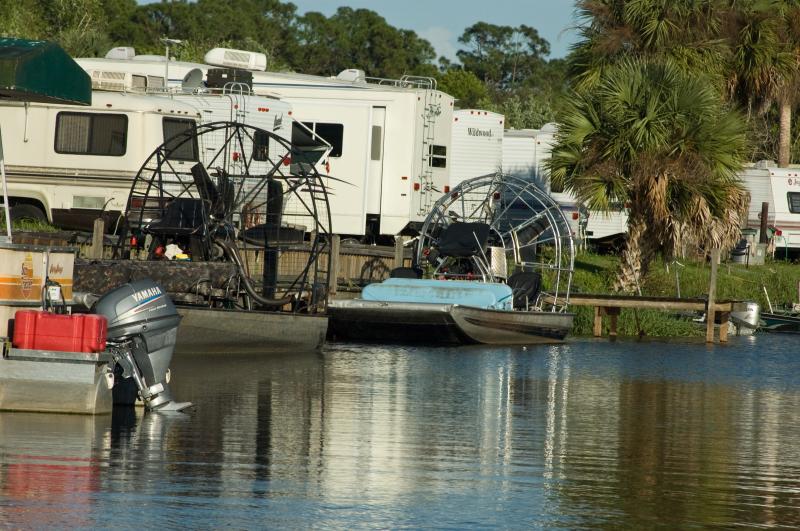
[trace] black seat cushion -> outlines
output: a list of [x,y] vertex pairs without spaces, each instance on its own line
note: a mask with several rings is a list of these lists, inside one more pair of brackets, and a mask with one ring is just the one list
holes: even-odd
[[419,268],[403,267],[399,267],[391,270],[390,275],[391,278],[405,278],[418,279],[422,277],[423,270]]
[[445,228],[441,233],[438,244],[438,250],[441,256],[460,257],[468,257],[480,255],[482,251],[486,246],[490,232],[490,227],[487,223],[473,222],[454,222]]
[[513,295],[513,307],[516,309],[523,309],[535,302],[541,288],[541,274],[537,272],[531,272],[519,271],[511,275],[507,281],[508,286],[511,287]]
[[168,235],[175,236],[190,235],[196,233],[203,227],[206,222],[207,208],[203,200],[191,198],[175,198],[169,204],[166,209],[162,218],[150,224],[147,228],[147,232],[158,235]]

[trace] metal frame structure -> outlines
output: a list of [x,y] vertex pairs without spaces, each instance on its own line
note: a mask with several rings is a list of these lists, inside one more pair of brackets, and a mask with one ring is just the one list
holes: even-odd
[[[325,300],[320,300],[320,285],[327,287],[330,270],[329,260],[323,265],[319,257],[329,249],[331,230],[327,191],[320,175],[312,164],[304,162],[301,153],[295,151],[289,141],[272,132],[237,122],[215,122],[195,127],[170,139],[156,149],[141,167],[131,187],[118,251],[123,252],[130,236],[149,239],[145,245],[147,259],[154,259],[154,249],[178,238],[165,238],[163,234],[189,234],[202,244],[206,261],[234,261],[241,277],[229,282],[234,288],[238,308],[252,309],[254,303],[264,305],[253,291],[253,285],[239,251],[241,245],[257,246],[265,251],[272,250],[278,257],[286,243],[286,233],[293,233],[293,244],[307,235],[309,250],[307,261],[293,280],[283,283],[277,293],[285,300],[311,296],[312,312],[324,307]],[[196,227],[163,229],[164,223],[172,223],[169,209],[177,204],[177,199],[195,205],[192,215],[206,221]],[[255,243],[244,235],[255,226],[264,226],[264,239]],[[200,165],[213,186],[208,186],[192,172]],[[184,155],[188,152],[199,155],[189,161]]]
[[503,270],[498,274],[505,279],[511,264],[514,271],[539,271],[545,283],[540,305],[546,305],[550,311],[566,312],[574,269],[575,247],[570,226],[558,203],[548,194],[531,181],[500,173],[494,173],[464,181],[437,201],[422,227],[416,250],[415,262],[419,266],[429,263],[432,268],[431,276],[447,278],[447,268],[453,263],[453,259],[430,260],[431,253],[437,249],[443,230],[455,222],[476,222],[488,224],[490,228],[488,250],[496,249],[504,254],[503,259],[491,258],[485,250],[470,258],[474,267],[486,281],[496,281],[497,261]]

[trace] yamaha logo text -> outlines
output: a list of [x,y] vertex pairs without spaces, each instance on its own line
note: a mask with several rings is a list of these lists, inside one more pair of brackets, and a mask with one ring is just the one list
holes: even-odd
[[142,290],[141,290],[133,294],[132,296],[136,302],[140,302],[156,298],[162,294],[161,288],[157,287],[154,287]]

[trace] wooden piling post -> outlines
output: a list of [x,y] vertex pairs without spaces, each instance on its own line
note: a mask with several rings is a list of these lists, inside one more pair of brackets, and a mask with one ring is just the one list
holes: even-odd
[[340,266],[340,252],[341,240],[339,235],[333,235],[331,239],[330,260],[330,277],[329,281],[330,283],[329,292],[331,296],[335,296],[337,293],[337,288]]
[[714,343],[714,330],[716,314],[716,291],[718,264],[720,260],[720,248],[714,248],[711,253],[711,271],[708,295],[706,315],[707,326],[706,333],[706,343]]
[[608,307],[604,308],[605,314],[609,316],[609,326],[610,324],[609,335],[611,337],[617,337],[617,329],[618,317],[620,313],[620,308],[616,307]]
[[394,255],[394,259],[393,268],[400,268],[405,266],[405,260],[404,262],[405,252],[404,254],[405,249],[404,245],[407,237],[401,236],[397,236],[395,239]]
[[594,314],[593,333],[594,337],[602,337],[602,308],[599,306],[595,306],[594,310]]
[[720,316],[719,339],[720,343],[727,343],[728,339],[728,333],[730,324],[729,317],[731,312],[720,312]]
[[92,259],[102,259],[104,256],[104,220],[101,218],[96,218],[94,222],[90,254]]

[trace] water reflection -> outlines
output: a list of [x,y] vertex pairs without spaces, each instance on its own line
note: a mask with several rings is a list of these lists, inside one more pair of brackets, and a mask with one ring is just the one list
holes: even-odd
[[770,337],[738,341],[725,348],[683,344],[582,342],[546,348],[405,349],[394,347],[335,346],[320,355],[181,357],[173,369],[175,394],[198,405],[191,415],[147,415],[131,410],[96,418],[3,413],[0,418],[3,493],[0,523],[11,527],[168,525],[210,527],[367,527],[500,525],[581,526],[800,525],[800,384],[793,346]]

